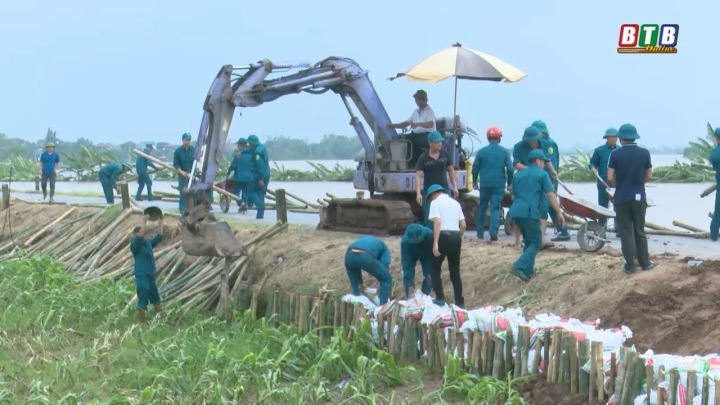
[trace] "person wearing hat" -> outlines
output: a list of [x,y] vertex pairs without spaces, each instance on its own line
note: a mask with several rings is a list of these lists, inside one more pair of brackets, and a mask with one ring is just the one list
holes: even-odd
[[117,191],[117,187],[116,183],[120,178],[122,174],[131,170],[131,165],[128,163],[111,163],[100,169],[98,176],[100,182],[103,189],[104,195],[108,204],[114,204],[114,191]]
[[54,202],[54,196],[56,179],[56,175],[60,161],[60,155],[54,151],[54,144],[49,141],[46,145],[46,151],[42,153],[39,159],[39,169],[41,181],[41,186],[43,194],[43,200],[47,199],[47,186],[49,180],[50,186],[50,194],[49,196],[50,202]]
[[420,261],[423,276],[423,280],[421,288],[422,293],[426,295],[430,294],[431,288],[431,276],[433,236],[433,232],[431,229],[419,224],[412,224],[407,227],[404,235],[401,241],[401,263],[403,274],[403,282],[406,298],[409,299],[414,296],[415,286],[415,270],[417,262]]
[[400,123],[388,123],[387,126],[392,129],[403,129],[410,126],[411,131],[406,137],[412,144],[412,154],[409,160],[409,165],[412,167],[424,150],[429,148],[427,137],[429,133],[436,131],[436,119],[434,111],[428,104],[428,98],[427,93],[423,90],[419,90],[414,93],[413,97],[418,108],[414,110],[410,117],[406,120]]
[[250,197],[248,201],[248,205],[255,205],[257,212],[256,219],[264,219],[265,196],[270,179],[270,174],[269,157],[266,148],[259,141],[257,135],[251,135],[247,138],[248,144],[248,148],[252,154],[252,181],[248,187]]
[[483,239],[484,235],[485,221],[488,205],[490,205],[490,241],[497,241],[500,218],[500,207],[506,190],[512,182],[513,174],[513,167],[509,151],[500,145],[502,132],[497,126],[491,126],[487,131],[488,145],[480,149],[477,154],[472,166],[472,181],[474,189],[478,190],[478,175],[481,181],[479,189],[480,201],[478,208],[476,230],[478,239]]
[[254,154],[252,150],[247,147],[247,140],[244,138],[240,138],[237,143],[238,149],[236,150],[234,158],[228,169],[227,177],[233,171],[233,194],[242,198],[237,200],[240,213],[246,213],[248,208],[248,186],[252,180],[253,158]]
[[380,305],[384,305],[389,300],[392,284],[392,277],[389,270],[389,266],[391,261],[390,251],[386,244],[378,238],[372,237],[362,237],[357,240],[348,246],[344,260],[346,271],[350,282],[353,295],[358,296],[365,290],[365,286],[362,275],[362,271],[366,272],[377,279],[379,284],[378,296]]
[[529,152],[527,160],[528,164],[525,169],[520,171],[514,176],[511,189],[513,196],[513,203],[509,211],[511,216],[524,240],[525,244],[522,254],[513,265],[510,273],[526,283],[531,279],[535,271],[534,265],[537,253],[540,251],[542,243],[541,225],[543,204],[547,201],[558,213],[558,222],[564,224],[565,220],[557,200],[557,196],[555,192],[549,174],[544,171],[544,167],[550,160],[542,149],[536,149]]
[[[718,190],[720,190],[720,126],[714,130],[714,139],[715,145],[710,154],[710,160],[715,173],[716,186]],[[710,234],[711,240],[716,241],[718,240],[718,235],[720,228],[720,191],[716,191],[715,194],[715,198],[714,211],[710,227]]]
[[[607,175],[607,166],[611,152],[621,147],[617,141],[618,130],[615,128],[608,128],[605,132],[604,138],[606,143],[596,148],[593,153],[588,166],[589,169],[603,180],[606,184],[610,185]],[[598,205],[607,208],[609,207],[609,195],[603,182],[599,178],[597,182],[598,198]],[[600,223],[604,226],[608,220],[601,220]]]
[[431,276],[431,280],[435,296],[436,305],[445,305],[445,300],[441,277],[442,262],[447,258],[450,277],[453,287],[456,306],[464,308],[463,286],[460,274],[460,258],[462,242],[466,226],[465,217],[460,203],[446,194],[446,188],[436,184],[428,188],[426,197],[430,202],[430,210],[429,217],[433,222],[433,254]]
[[640,138],[636,128],[630,124],[624,124],[619,128],[618,133],[622,147],[611,152],[608,163],[608,170],[607,177],[616,188],[613,203],[616,214],[615,223],[617,233],[621,240],[621,248],[625,261],[622,271],[626,274],[631,274],[635,272],[635,260],[636,258],[642,270],[650,270],[655,267],[649,258],[647,237],[645,231],[645,218],[647,202],[645,183],[652,179],[652,168],[651,155],[648,150],[637,145],[635,141]]
[[134,274],[136,286],[136,292],[138,301],[137,305],[140,324],[145,325],[145,313],[149,302],[153,305],[157,314],[162,312],[161,300],[156,283],[156,276],[157,272],[153,249],[161,243],[163,239],[162,233],[163,225],[162,216],[159,220],[157,229],[158,233],[150,240],[145,240],[148,216],[144,215],[142,226],[134,228],[130,249],[134,259]]
[[[522,140],[514,145],[513,150],[513,162],[514,168],[518,171],[525,170],[530,164],[529,155],[531,151],[540,149],[546,154],[551,145],[541,138],[541,132],[536,126],[530,126],[525,129]],[[543,241],[541,249],[552,247],[555,244],[545,242],[545,235],[546,223],[550,202],[543,199],[544,193],[541,197],[540,213],[541,223],[541,234]],[[515,249],[519,250],[522,248],[520,244],[520,232],[516,225],[515,229]],[[547,165],[553,165],[548,160]]]
[[[428,134],[429,150],[421,154],[417,161],[416,165],[415,184],[423,187],[416,187],[416,200],[423,208],[423,222],[425,226],[432,227],[432,222],[428,219],[430,203],[427,199],[422,199],[428,188],[433,185],[440,185],[455,197],[459,194],[455,181],[456,177],[454,169],[448,153],[442,149],[442,142],[445,140],[439,132],[433,131]],[[451,189],[448,185],[448,177],[450,179]]]
[[173,164],[174,168],[178,171],[179,208],[180,215],[185,212],[186,201],[183,190],[187,184],[190,173],[191,172],[194,159],[195,147],[191,146],[192,137],[189,132],[182,135],[182,145],[174,151]]
[[[142,156],[137,156],[136,163],[136,171],[138,179],[138,189],[136,195],[136,200],[140,201],[142,191],[145,186],[147,186],[148,201],[153,201],[152,190],[152,181],[147,171],[148,165],[155,170],[157,169],[153,162]],[[154,148],[152,144],[149,143],[145,145],[145,153],[150,155]]]
[[[545,170],[551,176],[551,180],[556,194],[557,194],[559,184],[557,171],[559,170],[560,162],[560,157],[558,145],[549,135],[549,131],[545,122],[541,120],[535,120],[532,125],[539,129],[541,134],[541,138],[549,145],[545,151],[551,163],[545,166]],[[570,237],[567,226],[562,226],[558,224],[556,211],[550,206],[548,206],[548,217],[552,220],[556,232],[556,236],[550,240],[553,242],[562,242],[569,241]]]

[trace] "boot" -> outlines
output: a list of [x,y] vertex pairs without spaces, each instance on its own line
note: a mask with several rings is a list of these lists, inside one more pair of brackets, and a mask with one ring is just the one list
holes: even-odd
[[50,190],[50,198],[49,200],[52,204],[54,201],[54,193],[55,191],[52,187]]

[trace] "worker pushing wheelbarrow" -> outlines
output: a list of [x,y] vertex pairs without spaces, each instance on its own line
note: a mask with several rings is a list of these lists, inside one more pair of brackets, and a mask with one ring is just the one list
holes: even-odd
[[[214,186],[236,195],[239,198],[236,201],[238,205],[240,214],[241,213],[247,212],[248,206],[249,205],[245,202],[247,198],[246,197],[243,190],[242,185],[230,179],[225,179],[224,181],[216,183]],[[223,213],[228,213],[231,202],[228,196],[223,194],[220,198],[220,207]]]

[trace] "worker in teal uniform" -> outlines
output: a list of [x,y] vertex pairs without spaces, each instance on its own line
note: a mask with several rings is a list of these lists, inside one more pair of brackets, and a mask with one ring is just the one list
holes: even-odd
[[188,180],[185,176],[189,176],[190,172],[191,172],[194,159],[195,147],[191,146],[192,137],[189,132],[182,135],[182,145],[176,149],[174,153],[173,164],[174,168],[178,171],[179,209],[181,215],[185,210],[186,202],[183,190],[187,184]]
[[59,167],[60,157],[58,153],[54,151],[54,145],[51,141],[46,144],[46,152],[42,153],[39,159],[39,169],[41,182],[41,186],[43,194],[43,200],[47,199],[47,186],[49,180],[50,186],[50,203],[54,202],[54,197],[57,171]]
[[528,154],[528,164],[525,169],[519,172],[514,176],[511,189],[514,198],[510,213],[524,240],[525,245],[522,253],[509,272],[524,282],[530,281],[534,273],[535,258],[541,247],[542,242],[541,227],[541,209],[544,199],[549,202],[558,213],[558,223],[564,224],[565,220],[557,201],[557,196],[552,185],[550,177],[544,170],[544,166],[551,161],[542,149],[535,149]]
[[365,289],[365,287],[362,276],[362,271],[366,272],[377,279],[379,283],[379,301],[380,305],[387,303],[390,295],[392,283],[392,278],[389,270],[389,266],[391,261],[390,251],[386,244],[379,239],[374,237],[362,237],[348,246],[345,257],[345,264],[346,270],[351,286],[353,295],[360,296]]
[[[546,151],[551,147],[541,136],[540,130],[534,126],[530,126],[525,129],[522,140],[514,145],[513,150],[513,166],[518,172],[523,170],[529,166],[529,153],[534,150],[539,149]],[[540,205],[541,231],[543,242],[541,249],[552,247],[553,243],[545,243],[545,234],[546,220],[548,213],[549,201],[542,200]],[[517,226],[515,226],[515,249],[521,249],[520,240],[520,232]]]
[[[142,156],[137,156],[136,163],[136,172],[138,179],[138,189],[136,195],[136,200],[140,201],[142,192],[144,187],[147,187],[148,201],[153,201],[152,190],[152,181],[147,170],[148,166],[156,170],[157,169],[153,162]],[[152,144],[145,144],[145,153],[150,155],[154,148]]]
[[237,201],[239,208],[239,212],[243,213],[247,212],[248,206],[248,187],[252,180],[253,161],[254,151],[247,147],[247,140],[241,137],[237,142],[238,148],[232,163],[228,170],[228,174],[233,171],[233,194],[240,197]]
[[[486,215],[488,204],[490,205],[490,241],[497,241],[500,218],[500,208],[506,189],[512,183],[513,167],[509,151],[500,145],[502,132],[497,126],[491,126],[487,131],[488,146],[481,148],[478,152],[472,166],[472,181],[474,190],[479,188],[480,200],[477,215],[476,231],[478,239],[483,239]],[[478,174],[480,178],[480,185],[478,188]]]
[[406,298],[413,298],[415,287],[415,270],[417,262],[420,261],[423,276],[423,280],[421,290],[423,294],[428,295],[431,290],[431,282],[430,278],[432,261],[433,237],[433,230],[422,225],[418,224],[412,224],[407,227],[404,235],[401,241],[401,263],[403,274],[403,282]]
[[[621,147],[618,143],[618,130],[615,128],[608,128],[605,132],[604,138],[606,143],[596,148],[593,153],[589,163],[588,168],[601,178],[609,186],[610,182],[607,177],[608,162],[612,151]],[[598,204],[603,207],[609,208],[609,195],[605,186],[602,181],[597,180],[598,200]],[[606,224],[607,220],[605,219],[599,221],[602,225]]]
[[720,127],[714,130],[714,138],[715,146],[712,151],[710,156],[710,160],[714,170],[715,170],[715,177],[717,189],[715,193],[715,198],[714,211],[710,228],[710,234],[711,240],[716,241],[718,240],[718,233],[720,229]]
[[114,193],[117,189],[116,183],[122,174],[131,170],[131,165],[128,163],[111,163],[100,169],[98,177],[103,189],[104,195],[108,204],[114,204]]
[[264,219],[264,202],[266,193],[270,178],[270,173],[269,158],[266,149],[259,141],[258,137],[254,135],[250,135],[247,139],[249,147],[252,151],[253,156],[252,159],[252,180],[248,190],[251,197],[249,203],[255,205],[257,211],[256,219]]
[[[558,178],[557,171],[559,171],[560,161],[560,157],[558,145],[550,136],[545,122],[541,120],[535,120],[532,125],[538,128],[541,133],[541,138],[548,144],[548,148],[545,151],[552,165],[546,165],[545,170],[551,177],[551,179],[556,195],[558,190]],[[556,212],[550,205],[548,208],[548,213],[550,218],[553,222],[556,232],[556,236],[551,240],[554,242],[565,241],[569,241],[570,237],[567,226],[561,226],[558,222]]]
[[145,313],[147,308],[148,302],[153,305],[156,313],[160,313],[162,310],[160,297],[156,283],[156,276],[157,272],[153,249],[161,243],[163,239],[162,234],[163,224],[162,219],[159,220],[158,227],[159,232],[150,240],[145,240],[147,221],[148,217],[144,216],[142,226],[134,228],[133,237],[130,245],[130,249],[134,259],[134,273],[136,285],[136,290],[138,302],[137,305],[140,323],[145,325]]

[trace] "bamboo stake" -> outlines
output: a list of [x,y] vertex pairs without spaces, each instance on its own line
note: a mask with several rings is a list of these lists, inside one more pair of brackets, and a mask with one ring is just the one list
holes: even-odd
[[[465,371],[465,341],[463,333],[457,330],[455,340],[458,353],[458,357],[460,362],[460,368]],[[512,351],[512,346],[511,349]]]
[[702,233],[706,232],[705,230],[686,224],[679,221],[673,221],[673,225],[678,227],[683,228],[689,231],[698,233]]
[[494,368],[495,354],[495,338],[488,333],[485,337],[489,338],[488,339],[487,358],[486,375],[492,376]]
[[437,334],[436,327],[432,324],[428,326],[427,334],[428,332],[428,348],[427,352],[428,358],[428,366],[431,371],[437,364],[439,362],[437,358]]
[[579,384],[578,389],[579,394],[585,396],[589,396],[589,387],[590,375],[583,368],[589,360],[589,344],[590,344],[588,339],[583,339],[578,342],[578,380]]
[[437,363],[439,367],[441,372],[444,372],[445,367],[447,364],[446,344],[445,331],[443,328],[436,328],[437,346],[436,344],[438,356],[439,361]]
[[522,368],[523,355],[523,351],[525,344],[525,332],[522,326],[518,326],[518,333],[516,353],[515,360],[515,366],[513,370],[513,378],[517,379],[521,376]]
[[692,404],[693,400],[695,396],[697,385],[697,374],[696,370],[688,370],[687,373],[686,387],[687,387],[686,391],[685,404]]
[[608,394],[610,398],[613,398],[615,390],[616,377],[616,364],[617,366],[616,353],[611,351],[610,373],[609,384],[609,390]]
[[578,349],[577,342],[572,334],[569,343],[569,356],[570,378],[570,389],[572,393],[576,394],[579,392],[578,379]]
[[593,403],[597,395],[597,380],[598,372],[596,358],[597,350],[596,350],[598,342],[591,342],[590,357],[590,369],[589,386],[588,395],[589,403]]
[[603,402],[604,398],[604,387],[603,356],[603,343],[604,342],[600,341],[596,343],[595,347],[596,357],[596,364],[597,376],[596,374],[597,382],[597,398],[598,402]]
[[74,207],[68,210],[55,220],[31,237],[25,242],[25,246],[30,246],[43,234],[55,225],[56,225],[75,211],[77,209]]
[[[621,400],[620,404],[623,405],[628,404],[633,398],[631,397],[632,387],[632,383],[635,371],[635,361],[637,358],[637,353],[628,349],[624,367],[624,371],[618,374],[623,377],[618,380],[618,390],[621,394]],[[623,359],[621,355],[621,364]]]
[[489,349],[490,339],[489,332],[482,332],[481,360],[481,367],[480,375],[488,375],[488,364],[490,355],[489,354]]
[[472,356],[471,360],[473,365],[473,371],[479,374],[481,373],[481,358],[483,338],[482,337],[482,333],[478,331],[473,332],[472,351]]
[[715,386],[714,405],[719,405],[720,403],[720,377],[716,377],[714,381],[715,382]]
[[388,330],[388,348],[389,353],[393,353],[395,349],[395,339],[396,341],[395,332],[395,328],[397,325],[398,320],[400,311],[399,305],[395,305],[392,312]]
[[532,372],[533,375],[538,375],[540,371],[540,365],[541,355],[543,351],[543,341],[542,339],[538,339],[536,340],[535,349],[535,354],[533,359]]
[[508,328],[506,332],[505,350],[504,357],[504,371],[502,377],[504,380],[507,376],[507,375],[513,372],[513,364],[512,351],[514,344],[514,340],[513,332],[512,328]]
[[701,399],[701,405],[708,405],[709,401],[709,378],[708,374],[703,376],[703,381]]
[[645,366],[645,373],[646,389],[647,393],[646,402],[647,405],[651,405],[651,394],[653,386],[654,378],[654,366],[649,364]]
[[504,354],[505,342],[498,338],[494,337],[495,347],[493,363],[493,368],[492,375],[494,379],[500,380],[504,380],[504,358],[503,360]]
[[658,369],[658,375],[657,382],[658,380],[657,401],[657,405],[665,405],[665,393],[666,391],[662,388],[660,388],[660,384],[664,382],[665,380],[665,367],[661,365]]
[[386,336],[385,335],[385,321],[383,316],[378,312],[376,318],[378,338],[378,349],[383,350],[385,349]]

